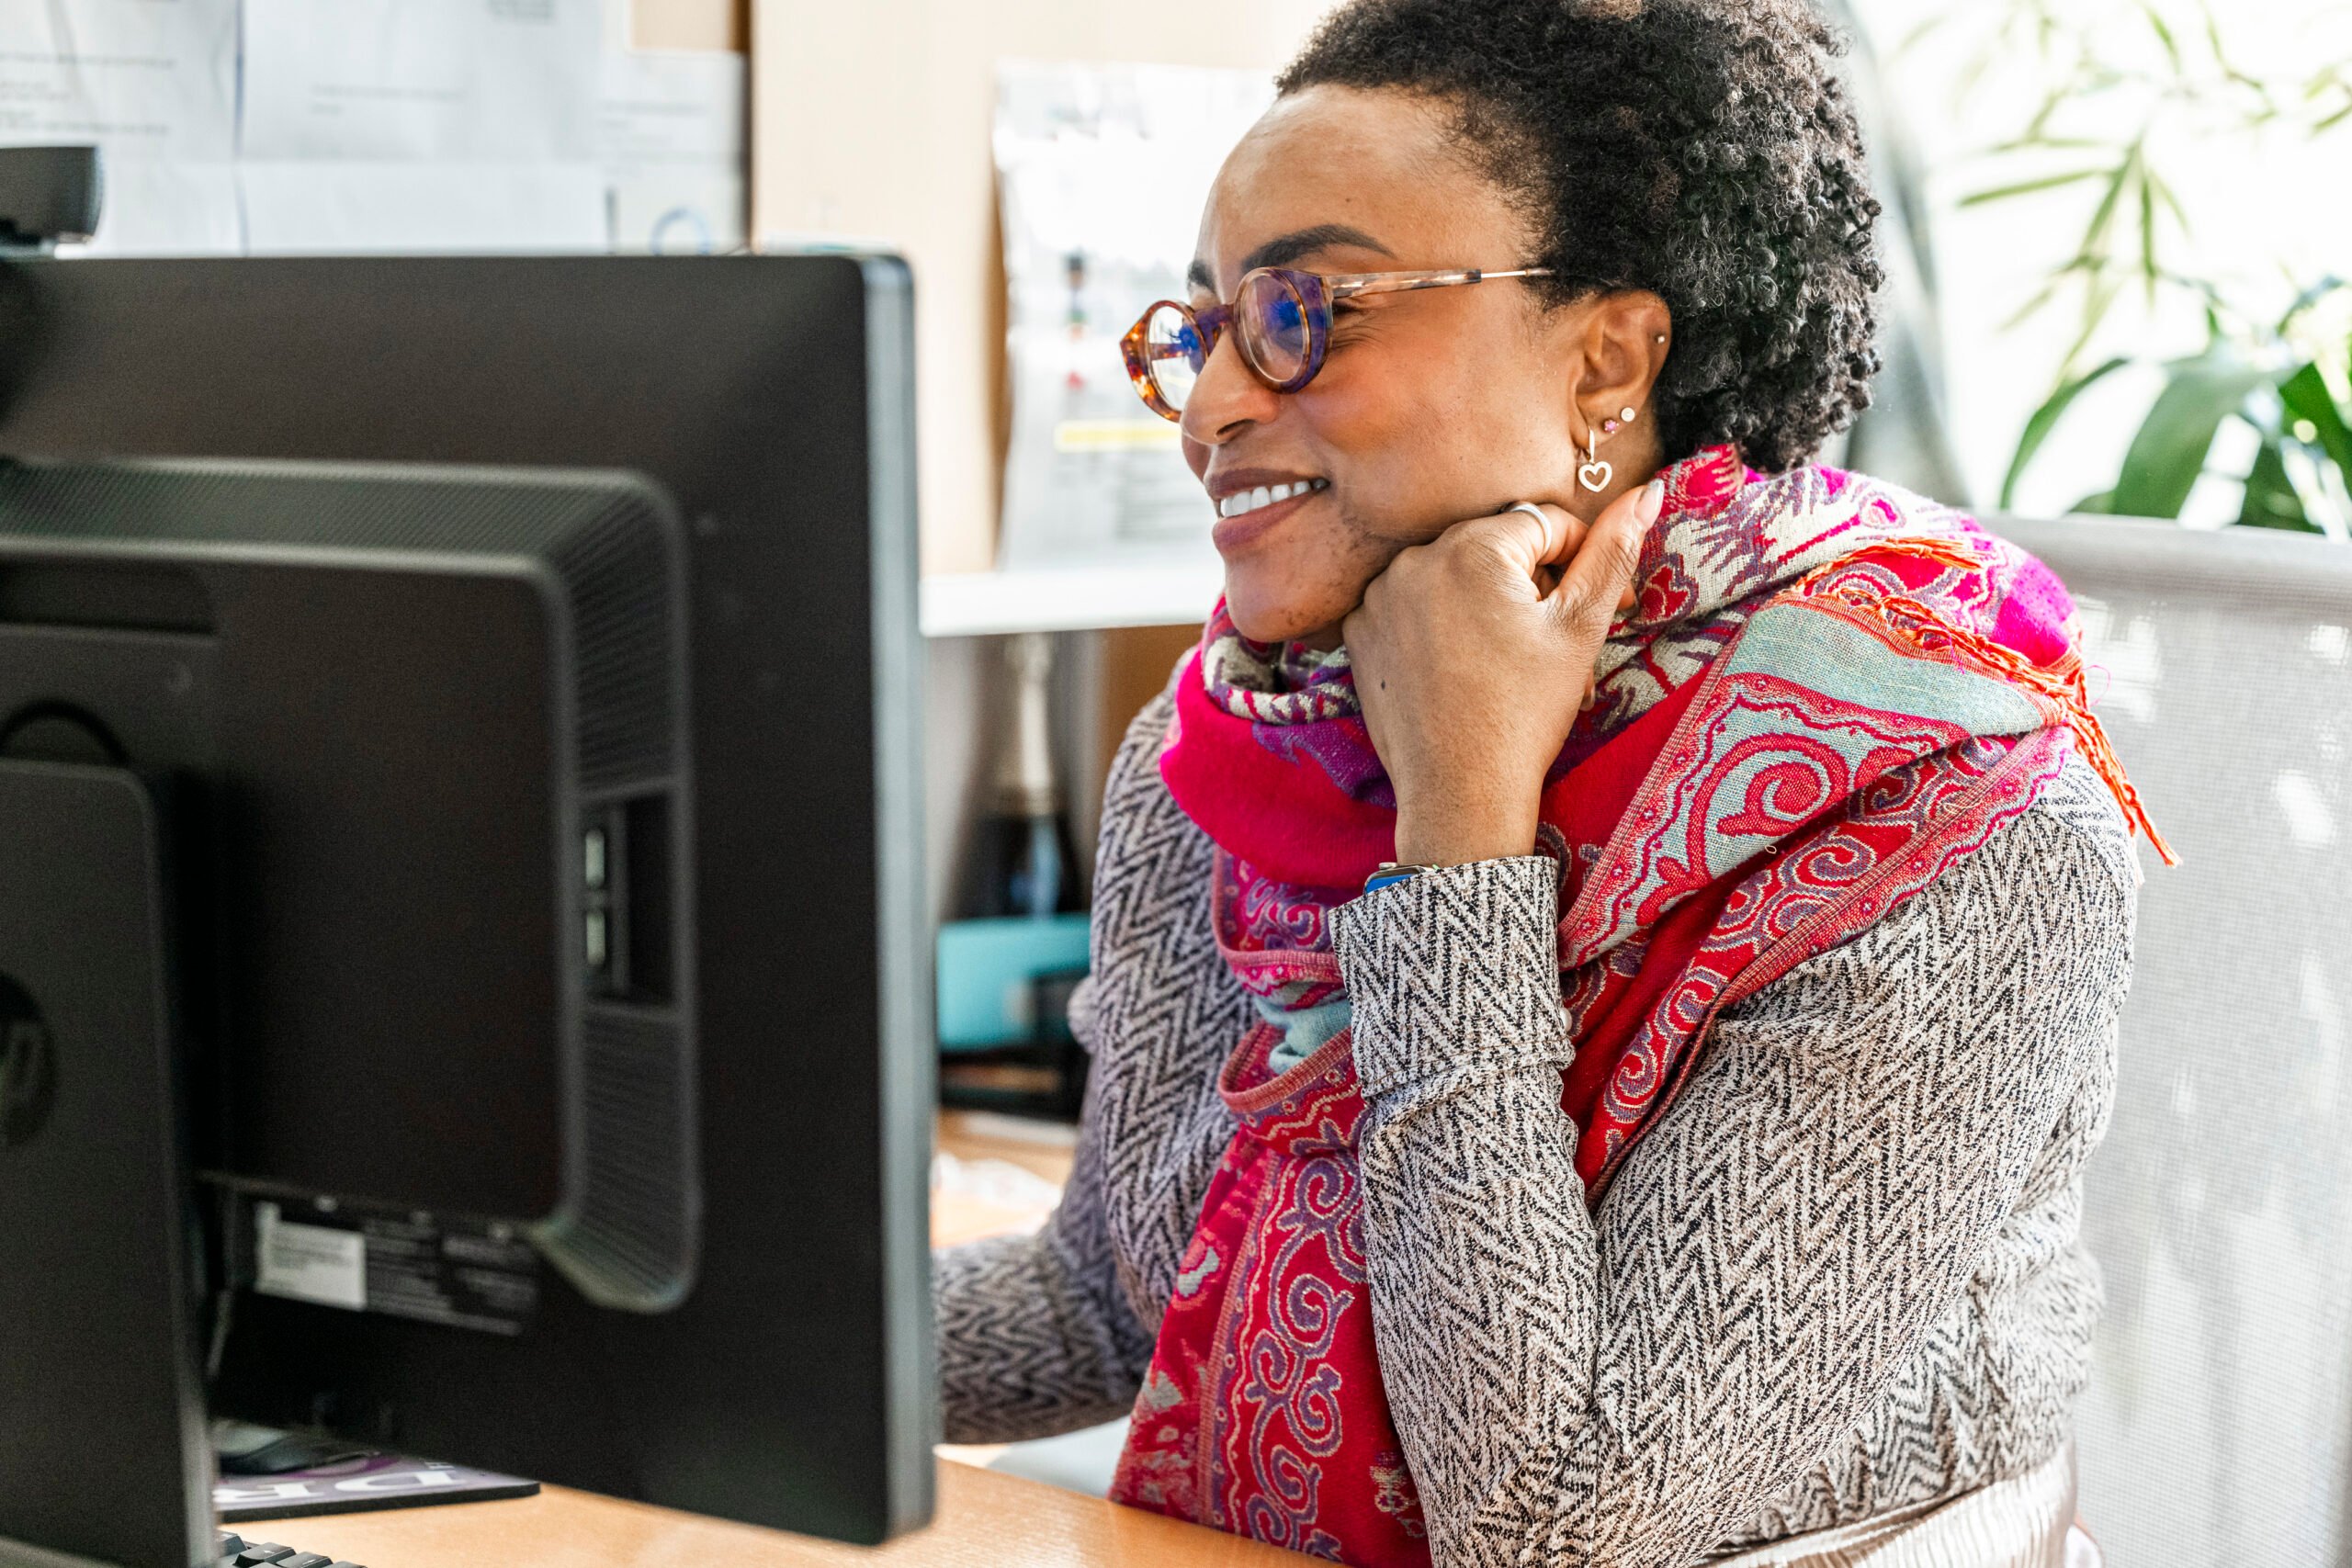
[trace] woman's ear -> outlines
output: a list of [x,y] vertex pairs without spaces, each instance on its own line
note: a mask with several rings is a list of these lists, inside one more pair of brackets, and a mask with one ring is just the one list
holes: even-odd
[[1582,373],[1575,391],[1577,406],[1598,422],[1621,417],[1624,408],[1645,412],[1670,347],[1671,314],[1663,299],[1648,290],[1623,290],[1603,295],[1592,303],[1583,333]]

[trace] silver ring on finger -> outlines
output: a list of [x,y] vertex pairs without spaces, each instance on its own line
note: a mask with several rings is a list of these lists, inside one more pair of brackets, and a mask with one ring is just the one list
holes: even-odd
[[1505,513],[1525,513],[1548,530],[1549,525],[1548,515],[1535,503],[1521,501],[1514,502],[1505,509]]

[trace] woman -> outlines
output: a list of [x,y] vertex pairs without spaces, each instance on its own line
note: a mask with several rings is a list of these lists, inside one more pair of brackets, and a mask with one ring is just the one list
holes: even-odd
[[953,1250],[936,1269],[948,1437],[970,1442],[1036,1437],[1132,1413],[1114,1497],[1349,1563],[2058,1562],[2072,1514],[2069,1404],[2083,1382],[2099,1286],[2078,1238],[2079,1172],[2108,1116],[2137,879],[2125,817],[2138,808],[2083,705],[2063,590],[2038,565],[1943,507],[1806,459],[1867,398],[1873,204],[1824,29],[1792,0],[1355,0],[1283,75],[1279,102],[1228,158],[1204,212],[1190,305],[1155,307],[1128,344],[1146,400],[1175,419],[1216,510],[1227,592],[1197,651],[1132,728],[1108,784],[1080,1033],[1095,1058],[1074,1179],[1044,1234]]

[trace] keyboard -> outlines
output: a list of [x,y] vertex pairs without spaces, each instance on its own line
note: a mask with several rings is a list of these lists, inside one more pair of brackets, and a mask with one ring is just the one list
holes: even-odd
[[363,1568],[359,1565],[271,1542],[256,1541],[250,1542],[235,1533],[224,1530],[217,1532],[219,1553],[217,1568]]

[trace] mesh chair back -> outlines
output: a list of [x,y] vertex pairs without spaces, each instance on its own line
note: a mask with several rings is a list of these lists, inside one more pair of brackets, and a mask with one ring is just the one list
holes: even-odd
[[2116,1568],[2191,1563],[2352,1564],[2352,548],[2308,536],[2083,519],[1996,525],[2058,571],[2082,604],[2094,702],[2127,769],[2184,863],[2167,872],[2145,848],[2134,982],[2123,1020],[2117,1115],[2086,1176],[2086,1237],[2105,1275],[2109,1303],[2077,1426],[2083,1516]]

